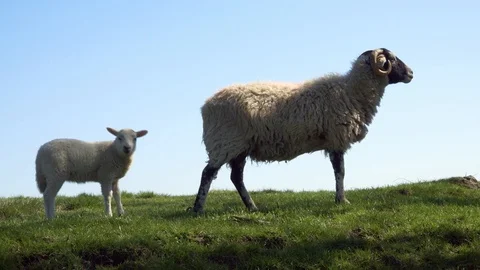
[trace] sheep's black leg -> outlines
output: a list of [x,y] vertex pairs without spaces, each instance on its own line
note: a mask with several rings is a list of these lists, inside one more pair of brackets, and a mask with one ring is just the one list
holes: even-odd
[[217,174],[220,168],[217,168],[212,166],[208,164],[203,170],[202,173],[200,186],[196,198],[193,209],[194,212],[203,212],[203,208],[210,188],[212,182],[217,176]]
[[233,159],[229,162],[231,169],[231,173],[230,178],[237,190],[243,202],[247,208],[251,211],[256,211],[257,209],[255,204],[245,186],[243,181],[244,169],[246,162],[246,154],[242,154],[237,157]]
[[344,152],[342,151],[331,151],[333,152],[329,152],[330,161],[331,161],[334,172],[336,184],[336,195],[335,202],[338,203],[349,203],[349,201],[345,198],[344,183],[345,168],[344,167]]

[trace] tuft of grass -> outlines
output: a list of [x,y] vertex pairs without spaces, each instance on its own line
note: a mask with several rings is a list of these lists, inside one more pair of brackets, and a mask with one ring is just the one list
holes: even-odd
[[125,192],[123,196],[126,216],[109,218],[103,215],[103,201],[101,197],[85,194],[74,197],[57,197],[57,218],[51,221],[45,220],[42,200],[38,198],[18,197],[0,198],[0,265],[5,269],[212,269],[387,269],[395,268],[416,269],[471,269],[480,265],[480,186],[473,178],[455,177],[447,179],[371,189],[359,189],[346,192],[351,204],[341,205],[334,204],[334,192],[300,192],[271,190],[251,192],[259,209],[258,213],[246,211],[236,191],[213,191],[209,194],[205,214],[198,216],[185,211],[194,201],[194,196],[166,196],[147,191],[135,194]]

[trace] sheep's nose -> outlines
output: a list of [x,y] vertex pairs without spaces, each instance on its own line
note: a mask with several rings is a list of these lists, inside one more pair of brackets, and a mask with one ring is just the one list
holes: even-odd
[[129,146],[124,146],[123,150],[124,150],[125,153],[129,153],[131,151],[131,147]]
[[412,78],[413,78],[413,70],[409,69],[407,72],[407,75]]

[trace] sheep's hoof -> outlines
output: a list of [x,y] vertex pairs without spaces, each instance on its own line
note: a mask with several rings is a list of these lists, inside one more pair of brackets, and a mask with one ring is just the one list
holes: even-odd
[[334,201],[338,204],[350,204],[349,200],[348,200],[345,198],[341,199],[337,199]]
[[202,209],[196,209],[193,207],[187,207],[186,210],[186,212],[191,213],[197,215],[201,215],[205,213],[202,207]]
[[251,212],[257,212],[260,210],[255,206],[251,206],[253,207],[250,207],[247,209]]

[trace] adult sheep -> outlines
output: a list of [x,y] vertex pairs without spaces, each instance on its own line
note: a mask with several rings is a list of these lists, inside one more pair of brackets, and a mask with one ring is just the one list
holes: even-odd
[[105,212],[108,216],[112,216],[111,202],[112,192],[117,206],[117,212],[120,216],[124,213],[118,181],[125,176],[131,164],[133,155],[136,149],[136,142],[137,138],[145,136],[148,131],[146,130],[135,131],[131,129],[123,129],[119,131],[107,126],[107,131],[117,137],[114,141],[87,142],[75,139],[54,139],[42,145],[37,152],[36,161],[36,180],[39,191],[43,193],[45,212],[47,219],[52,219],[55,215],[55,197],[65,181],[80,183],[91,182],[99,182],[104,200]]
[[203,121],[203,139],[209,159],[202,172],[201,181],[193,208],[193,212],[203,212],[205,203],[211,183],[215,179],[220,168],[226,163],[231,169],[230,177],[244,204],[250,210],[258,210],[244,184],[243,173],[247,157],[256,162],[290,161],[300,155],[321,150],[329,157],[333,167],[336,184],[336,193],[335,202],[340,203],[349,203],[344,194],[344,156],[354,143],[362,141],[368,132],[367,126],[372,122],[387,85],[401,82],[407,84],[413,79],[413,71],[389,49],[380,48],[363,52],[352,64],[351,69],[344,75],[334,73],[301,83],[258,82],[233,85],[220,90],[206,101],[201,110]]

